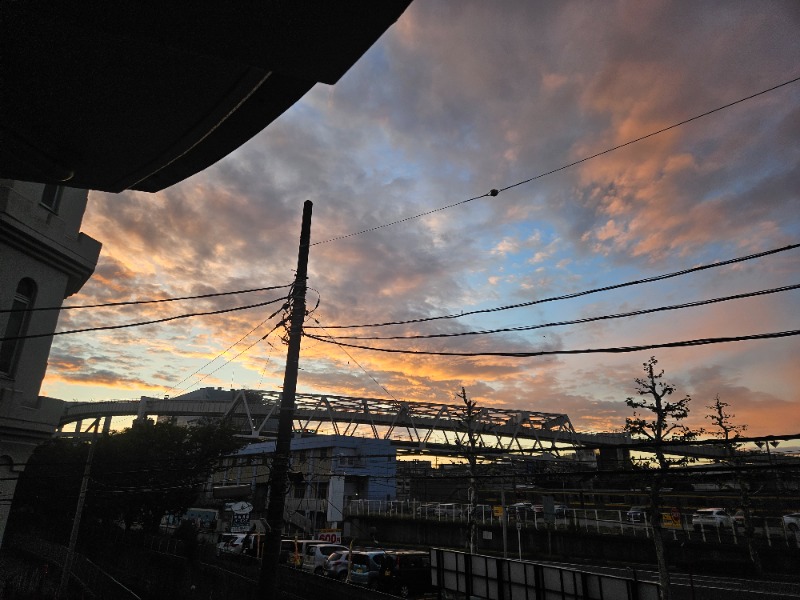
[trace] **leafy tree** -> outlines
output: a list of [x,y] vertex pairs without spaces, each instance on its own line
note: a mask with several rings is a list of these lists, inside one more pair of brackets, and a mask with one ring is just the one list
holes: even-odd
[[739,489],[744,521],[744,531],[750,557],[756,572],[761,574],[763,569],[755,540],[750,494],[750,483],[741,469],[745,462],[744,458],[738,450],[740,446],[735,440],[747,429],[747,425],[735,424],[732,419],[736,416],[727,412],[729,404],[720,400],[719,395],[717,395],[714,402],[707,407],[711,412],[706,416],[714,426],[714,430],[723,441],[723,446],[727,455],[725,462],[734,469],[736,483]]
[[[157,529],[163,514],[181,514],[194,503],[200,487],[208,478],[218,460],[242,446],[245,442],[234,437],[235,430],[227,423],[201,425],[187,428],[168,423],[136,422],[131,428],[99,437],[91,466],[89,485],[83,515],[84,520],[111,520],[123,519],[127,527],[137,521],[152,532]],[[62,439],[55,439],[37,448],[19,480],[8,527],[41,528],[51,540],[66,543],[69,537],[89,445]]]
[[100,438],[92,470],[92,483],[87,501],[87,511],[99,519],[123,519],[127,529],[133,522],[140,522],[145,530],[156,531],[164,513],[181,514],[193,504],[200,488],[210,475],[215,464],[223,455],[231,453],[244,444],[234,437],[235,430],[226,423],[184,427],[168,423],[156,423],[149,420],[134,423],[132,428]]
[[669,583],[669,573],[666,560],[661,517],[662,500],[661,494],[668,468],[685,464],[689,459],[685,456],[670,455],[663,443],[673,441],[690,441],[698,435],[682,422],[688,417],[691,398],[688,394],[683,398],[672,402],[671,397],[676,390],[675,386],[663,381],[663,370],[656,372],[657,360],[652,356],[647,362],[643,363],[645,377],[635,379],[638,398],[628,397],[625,403],[634,410],[632,417],[626,418],[625,429],[635,439],[646,440],[654,444],[647,450],[652,451],[653,457],[649,491],[650,509],[649,519],[653,530],[653,539],[659,572],[660,596],[662,600],[668,600],[670,596]]
[[25,470],[21,473],[15,492],[7,526],[9,532],[23,532],[28,533],[35,531],[37,535],[61,544],[68,542],[79,493],[83,470],[88,454],[88,443],[76,444],[71,441],[55,438],[37,447],[28,460]]

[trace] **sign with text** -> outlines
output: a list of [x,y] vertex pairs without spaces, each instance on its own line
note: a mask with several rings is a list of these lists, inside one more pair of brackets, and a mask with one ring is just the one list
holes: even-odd
[[231,525],[230,529],[231,533],[247,533],[250,529],[250,513],[242,514],[238,514],[234,513],[232,516]]
[[326,542],[330,543],[341,544],[342,533],[342,529],[322,529],[318,531],[317,538]]

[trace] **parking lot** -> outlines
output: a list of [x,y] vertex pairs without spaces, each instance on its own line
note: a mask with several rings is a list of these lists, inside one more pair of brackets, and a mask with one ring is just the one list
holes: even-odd
[[[475,520],[480,524],[491,526],[501,526],[503,515],[507,515],[508,523],[520,524],[523,528],[547,528],[581,530],[602,534],[652,537],[652,529],[644,507],[631,507],[627,509],[587,509],[573,508],[562,505],[554,505],[552,513],[546,514],[543,506],[527,503],[515,503],[507,506],[504,513],[502,507],[478,504],[475,510]],[[469,504],[437,503],[362,501],[348,506],[348,515],[381,515],[401,519],[416,519],[457,522],[469,522],[471,513]],[[719,526],[709,523],[693,524],[693,517],[697,511],[673,513],[670,509],[665,509],[662,527],[676,539],[687,539],[709,543],[746,543],[743,526],[730,515],[730,522],[724,521]],[[800,547],[800,533],[792,520],[779,516],[763,516],[757,515],[752,518],[754,535],[760,542],[770,546],[778,544],[790,547]]]

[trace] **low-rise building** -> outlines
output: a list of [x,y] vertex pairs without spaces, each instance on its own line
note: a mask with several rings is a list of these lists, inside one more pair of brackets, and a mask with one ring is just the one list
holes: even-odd
[[[289,472],[290,487],[285,504],[285,521],[294,531],[303,531],[309,534],[342,522],[344,508],[351,501],[387,501],[396,499],[396,478],[397,470],[396,451],[389,440],[362,438],[338,435],[304,434],[292,439]],[[217,490],[222,487],[236,487],[247,484],[251,487],[255,516],[259,513],[265,514],[271,459],[275,449],[275,441],[265,441],[251,444],[224,460],[212,479],[212,487]]]

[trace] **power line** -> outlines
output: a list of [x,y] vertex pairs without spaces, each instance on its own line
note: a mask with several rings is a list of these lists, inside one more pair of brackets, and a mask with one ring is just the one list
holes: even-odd
[[[337,344],[344,353],[381,389],[393,400],[396,402],[400,401],[390,392],[370,373],[348,352],[346,348],[338,344]],[[314,318],[313,320],[325,331],[325,328],[321,326],[318,319]],[[331,339],[335,338],[332,336],[327,336]]]
[[260,303],[238,307],[213,311],[190,313],[148,321],[117,325],[104,326],[48,333],[6,337],[0,338],[0,342],[10,340],[21,340],[47,337],[80,333],[128,328],[167,322],[175,320],[199,316],[208,316],[250,309],[269,305],[284,300],[284,298],[278,298],[272,300]]
[[391,222],[348,234],[313,243],[311,246],[337,241],[367,233],[413,220],[468,203],[486,197],[495,197],[501,192],[520,186],[572,167],[674,129],[765,94],[794,83],[800,81],[800,76],[710,110],[612,147],[526,179],[499,189],[493,189],[486,193],[451,204]]
[[697,307],[717,303],[733,300],[742,299],[771,294],[800,288],[800,283],[777,288],[733,295],[673,305],[638,310],[625,313],[621,313],[534,325],[511,327],[488,330],[433,334],[398,336],[326,336],[330,340],[352,339],[361,340],[374,340],[427,339],[491,334],[500,333],[528,331],[537,329],[586,323],[649,314],[666,311]]
[[310,334],[304,334],[305,336],[318,341],[378,352],[402,354],[437,356],[490,357],[526,358],[553,355],[566,355],[608,353],[627,353],[654,349],[680,347],[690,347],[723,343],[780,338],[800,335],[800,330],[791,330],[787,331],[774,332],[740,336],[695,339],[672,342],[634,346],[598,348],[569,350],[548,350],[533,352],[441,352],[404,350],[381,348],[338,342]]
[[138,305],[181,301],[234,295],[280,289],[290,287],[291,284],[225,292],[213,293],[200,295],[146,300],[128,301],[83,305],[74,305],[17,309],[0,309],[0,313],[35,312],[39,311],[62,310],[70,310],[92,308],[103,308],[121,306]]
[[[229,351],[236,346],[271,319],[277,315],[281,310],[285,310],[288,304],[284,303],[278,310],[274,312],[238,340],[216,356],[216,357],[202,366],[167,390],[168,393],[179,388],[179,386],[202,370],[214,363],[217,360],[223,356]],[[272,330],[260,339],[264,339],[276,329]],[[280,325],[279,323],[276,327]]]
[[[464,312],[459,313],[399,321],[365,324],[327,325],[326,329],[367,328],[412,324],[439,320],[460,318],[473,315],[497,312],[563,300],[576,298],[601,292],[664,280],[692,273],[746,261],[794,249],[800,248],[800,244],[791,244],[783,247],[745,256],[690,268],[679,271],[583,291],[516,304]],[[319,327],[310,326],[305,329],[318,329]]]
[[281,326],[286,323],[287,319],[286,317],[280,321],[266,334],[255,341],[230,359],[212,371],[206,374],[193,384],[195,386],[227,365],[238,358],[243,354],[247,352],[259,342],[264,340]]

